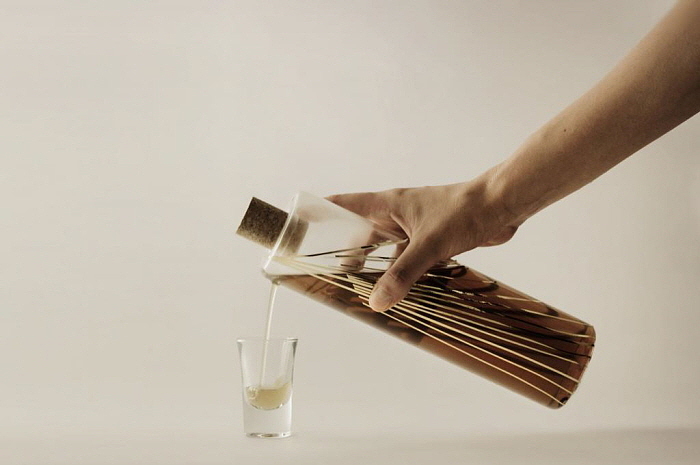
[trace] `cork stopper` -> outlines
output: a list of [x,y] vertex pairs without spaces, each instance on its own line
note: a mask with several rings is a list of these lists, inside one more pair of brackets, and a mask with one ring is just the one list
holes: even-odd
[[281,233],[288,216],[286,212],[257,198],[253,197],[243,218],[237,230],[237,234],[258,243],[268,249],[272,249]]

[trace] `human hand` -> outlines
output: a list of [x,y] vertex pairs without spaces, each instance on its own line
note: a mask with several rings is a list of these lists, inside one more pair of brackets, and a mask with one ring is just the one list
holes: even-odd
[[496,245],[508,241],[514,234],[519,226],[506,209],[500,206],[497,198],[488,187],[488,183],[482,177],[470,182],[450,185],[387,190],[382,192],[332,195],[327,199],[373,221],[382,227],[410,239],[395,261],[377,282],[369,299],[370,306],[376,311],[384,311],[397,303],[406,296],[412,285],[435,263],[479,246]]

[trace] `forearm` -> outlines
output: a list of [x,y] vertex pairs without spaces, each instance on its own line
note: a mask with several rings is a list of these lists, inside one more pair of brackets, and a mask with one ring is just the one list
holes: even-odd
[[669,13],[611,72],[589,91],[536,132],[509,158],[489,173],[491,185],[514,222],[519,223],[538,211],[590,182],[638,150],[700,111],[700,1],[680,1]]

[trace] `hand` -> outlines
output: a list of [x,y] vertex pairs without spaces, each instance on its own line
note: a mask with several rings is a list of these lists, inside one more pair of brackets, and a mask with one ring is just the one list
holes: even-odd
[[397,189],[374,193],[358,193],[329,196],[328,200],[370,219],[385,228],[409,239],[408,243],[388,270],[377,282],[370,297],[370,306],[376,311],[384,311],[403,299],[417,279],[436,263],[479,246],[496,245],[508,241],[520,225],[508,220],[511,216],[506,209],[499,206],[495,197],[489,193],[488,184],[483,176],[470,182],[443,186]]

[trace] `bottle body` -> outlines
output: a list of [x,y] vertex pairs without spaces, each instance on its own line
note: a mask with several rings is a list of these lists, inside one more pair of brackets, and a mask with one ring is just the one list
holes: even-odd
[[276,282],[331,307],[551,408],[562,407],[576,389],[591,356],[595,340],[594,327],[582,321],[452,260],[440,262],[423,275],[403,300],[387,311],[380,313],[372,311],[368,303],[372,287],[391,264],[402,239],[367,220],[324,200],[302,193],[296,197],[289,213],[289,218],[264,267],[265,274]]
[[421,279],[403,302],[382,313],[373,312],[368,305],[369,292],[381,273],[360,271],[327,275],[285,275],[276,277],[277,282],[431,353],[551,408],[558,408],[564,405],[575,390],[590,359],[595,339],[593,327],[561,311],[554,309],[511,288],[502,285],[473,270],[456,263],[434,268]]

